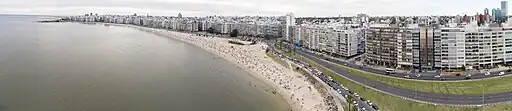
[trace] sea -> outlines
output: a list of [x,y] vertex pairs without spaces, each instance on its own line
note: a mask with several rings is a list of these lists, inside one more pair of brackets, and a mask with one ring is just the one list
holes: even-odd
[[65,23],[35,23],[46,16],[10,15],[0,15],[0,111],[288,111],[290,107],[283,98],[268,91],[273,88],[269,85],[238,68],[232,63],[193,45],[135,29],[126,27],[110,26],[95,24]]

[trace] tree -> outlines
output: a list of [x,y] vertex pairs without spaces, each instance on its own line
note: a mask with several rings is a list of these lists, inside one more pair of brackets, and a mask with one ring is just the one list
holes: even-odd
[[214,33],[214,29],[211,27],[210,27],[205,31],[209,33]]
[[230,37],[237,37],[238,35],[238,30],[237,29],[233,29],[230,34]]

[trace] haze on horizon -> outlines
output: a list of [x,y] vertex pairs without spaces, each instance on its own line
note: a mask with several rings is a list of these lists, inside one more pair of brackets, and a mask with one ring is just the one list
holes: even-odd
[[131,14],[136,13],[140,15],[148,14],[153,15],[174,16],[181,12],[185,16],[236,15],[259,15],[263,16],[282,15],[292,12],[297,16],[352,16],[359,13],[365,13],[373,16],[390,15],[462,15],[464,14],[473,15],[477,13],[483,13],[484,8],[500,8],[500,0],[2,0],[0,3],[0,14],[19,14],[42,15],[75,15],[88,13],[109,14]]

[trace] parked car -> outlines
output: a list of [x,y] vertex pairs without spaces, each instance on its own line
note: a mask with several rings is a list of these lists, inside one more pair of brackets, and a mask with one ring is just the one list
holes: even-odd
[[379,110],[379,106],[378,108],[377,105],[373,104],[372,106],[371,104],[372,108],[374,108],[375,110]]
[[373,105],[373,103],[369,100],[367,101],[366,101],[369,105]]
[[491,73],[490,72],[487,72],[483,75],[489,76],[487,75],[491,75]]
[[411,76],[407,75],[405,76],[404,77],[404,78],[409,79],[411,78],[409,77]]
[[437,78],[440,78],[442,76],[439,75],[437,75],[433,77]]
[[501,76],[506,74],[504,72],[500,72],[499,75]]
[[366,101],[366,99],[362,97],[360,97],[361,102],[362,101]]

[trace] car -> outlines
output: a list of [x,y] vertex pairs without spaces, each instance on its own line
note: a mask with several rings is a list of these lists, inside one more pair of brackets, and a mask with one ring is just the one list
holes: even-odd
[[362,111],[366,111],[366,108],[362,107],[361,109]]
[[433,77],[437,78],[440,78],[442,76],[439,75],[437,75]]
[[405,76],[404,77],[404,78],[409,79],[411,78],[409,77],[411,76],[407,75]]
[[355,93],[349,90],[347,91],[351,94],[353,94]]
[[373,103],[369,100],[367,101],[366,101],[369,105],[373,105]]
[[502,76],[500,75],[505,75],[505,73],[504,72],[500,72],[499,75]]
[[362,97],[360,97],[361,102],[362,101],[366,101],[366,99]]
[[374,105],[371,105],[373,109],[378,110],[379,110],[379,106],[378,108],[377,105],[373,104]]
[[421,75],[420,74],[416,74],[416,76],[418,79]]
[[490,72],[487,72],[483,75],[489,76],[487,75],[491,75],[491,73]]
[[[395,73],[395,70],[390,68],[386,68],[386,73],[389,75],[389,74],[394,74]],[[388,74],[388,73],[390,73]]]
[[467,76],[463,79],[471,79],[471,76]]
[[343,92],[339,91],[337,92],[340,94]]
[[357,104],[357,102],[355,101],[353,101],[353,104]]

